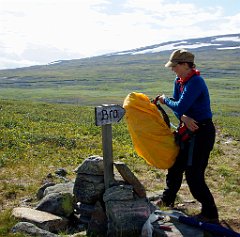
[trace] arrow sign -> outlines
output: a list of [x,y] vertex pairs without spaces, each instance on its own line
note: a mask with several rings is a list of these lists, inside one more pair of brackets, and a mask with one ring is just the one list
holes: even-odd
[[105,105],[95,107],[95,122],[96,126],[100,126],[108,124],[116,123],[120,121],[124,115],[125,113],[125,111],[123,107],[119,105],[111,104],[103,104]]

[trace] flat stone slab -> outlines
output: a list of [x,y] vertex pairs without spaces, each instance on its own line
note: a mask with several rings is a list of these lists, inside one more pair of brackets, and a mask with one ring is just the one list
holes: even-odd
[[47,212],[40,211],[33,209],[25,207],[18,207],[13,209],[12,214],[13,216],[22,221],[30,222],[30,223],[34,224],[40,228],[51,232],[57,232],[66,228],[68,223],[67,219],[57,216]]

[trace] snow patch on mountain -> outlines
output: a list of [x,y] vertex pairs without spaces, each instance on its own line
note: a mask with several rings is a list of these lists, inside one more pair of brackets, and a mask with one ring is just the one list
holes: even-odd
[[240,49],[240,46],[235,46],[237,47],[229,47],[217,48],[219,50],[227,50]]
[[220,45],[220,44],[201,43],[197,43],[199,44],[190,45],[192,44],[177,44],[179,45],[171,44],[162,46],[156,47],[158,48],[144,50],[137,52],[132,53],[133,55],[140,54],[151,53],[155,53],[164,51],[169,50],[173,50],[181,48],[190,49],[198,48],[207,46]]
[[240,37],[239,36],[231,37],[225,36],[227,37],[220,37],[212,41],[227,41],[240,42]]
[[170,51],[181,48],[187,49],[198,50],[207,50],[211,49],[216,50],[220,50],[239,49],[240,47],[240,34],[234,34],[232,35],[226,35],[216,36],[201,38],[184,40],[174,41],[159,44],[140,48],[131,50],[123,51],[115,53],[109,54],[109,56],[114,55],[135,55],[142,54],[157,53],[166,51]]

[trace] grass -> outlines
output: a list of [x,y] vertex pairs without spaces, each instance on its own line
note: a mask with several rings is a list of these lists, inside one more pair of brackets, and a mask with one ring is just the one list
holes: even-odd
[[[63,104],[51,104],[45,103],[1,100],[0,126],[1,130],[0,139],[0,205],[1,212],[0,217],[0,236],[13,236],[10,230],[16,221],[11,216],[11,209],[19,205],[27,198],[31,198],[33,203],[36,201],[35,196],[38,189],[44,182],[49,173],[53,174],[59,168],[63,167],[67,169],[69,178],[74,179],[76,174],[73,171],[83,160],[91,155],[102,155],[101,132],[101,128],[94,125],[94,107]],[[236,140],[239,135],[239,127],[232,136],[232,129],[228,126],[223,129],[222,124],[226,124],[225,117],[217,116],[216,121],[218,128],[218,138],[214,149],[211,156],[209,167],[207,173],[207,179],[218,203],[221,217],[226,219],[233,218],[237,218],[238,212],[236,208],[240,195],[238,170],[240,165],[238,153],[239,145]],[[113,125],[113,151],[114,161],[124,161],[137,176],[149,192],[163,189],[166,171],[156,169],[147,165],[144,160],[138,157],[133,148],[124,119],[121,122]],[[179,195],[191,197],[184,185]],[[223,143],[229,136],[233,139],[230,145]],[[186,211],[190,213],[198,210],[190,208]],[[234,199],[235,205],[230,205]],[[235,120],[239,123],[238,115]],[[227,206],[229,212],[225,212]]]

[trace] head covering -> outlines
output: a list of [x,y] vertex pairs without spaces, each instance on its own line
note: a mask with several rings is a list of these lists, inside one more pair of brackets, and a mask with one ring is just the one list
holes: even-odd
[[165,65],[165,67],[171,67],[175,66],[179,63],[189,62],[194,64],[194,55],[186,50],[184,49],[177,49],[179,50],[175,50],[171,55],[168,62]]

